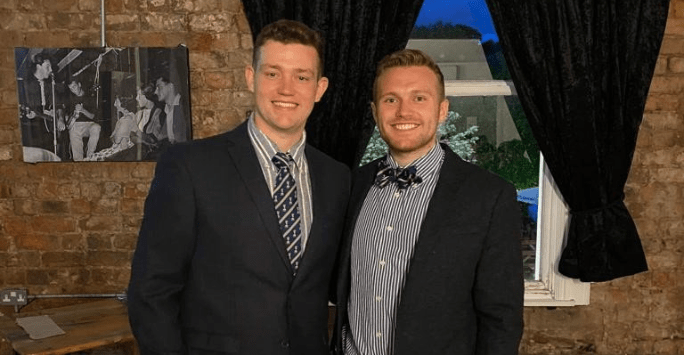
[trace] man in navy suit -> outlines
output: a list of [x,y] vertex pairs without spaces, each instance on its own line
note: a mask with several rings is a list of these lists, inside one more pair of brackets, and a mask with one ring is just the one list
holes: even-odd
[[337,292],[337,318],[333,348],[336,354],[361,355],[516,354],[522,333],[523,283],[520,244],[520,216],[514,187],[497,176],[462,160],[446,146],[438,143],[438,125],[446,120],[449,103],[444,94],[444,79],[438,66],[424,53],[414,50],[403,50],[385,57],[378,65],[374,87],[372,111],[381,136],[389,145],[389,154],[361,168],[353,174],[353,186],[341,251]]
[[323,44],[319,34],[298,22],[281,20],[265,27],[256,39],[253,63],[244,70],[248,87],[255,95],[254,112],[247,121],[232,131],[206,139],[173,145],[160,157],[145,206],[145,212],[133,261],[128,295],[130,323],[142,354],[306,354],[317,355],[328,354],[327,318],[329,288],[340,239],[350,186],[349,169],[306,143],[305,123],[314,105],[325,92],[328,82],[323,75]]

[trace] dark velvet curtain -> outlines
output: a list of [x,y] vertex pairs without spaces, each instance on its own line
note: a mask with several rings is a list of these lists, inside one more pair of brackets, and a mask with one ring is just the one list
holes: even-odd
[[586,281],[605,281],[647,270],[645,256],[633,221],[624,203],[624,186],[628,176],[644,107],[660,46],[668,13],[669,0],[487,0],[514,83],[535,137],[571,214],[566,244],[559,262],[559,271],[566,276]]
[[298,20],[323,33],[326,41],[325,74],[331,83],[321,102],[316,105],[307,123],[307,141],[334,158],[352,167],[358,164],[374,127],[370,107],[371,95],[376,63],[385,55],[405,47],[424,0],[242,0],[254,38],[266,24],[282,18]]

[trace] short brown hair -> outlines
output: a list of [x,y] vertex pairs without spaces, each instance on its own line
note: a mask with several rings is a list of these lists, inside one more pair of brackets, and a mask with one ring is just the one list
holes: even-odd
[[253,52],[253,59],[252,66],[256,69],[259,59],[260,49],[266,42],[270,40],[286,44],[300,44],[314,47],[317,51],[319,63],[318,67],[319,71],[318,75],[320,78],[323,74],[324,64],[324,40],[319,32],[310,28],[303,23],[296,21],[285,19],[281,19],[266,26],[261,30],[255,41]]
[[377,65],[376,74],[373,86],[373,100],[375,101],[378,93],[377,91],[378,81],[381,75],[387,70],[396,67],[425,66],[434,72],[438,79],[439,85],[438,92],[442,101],[445,97],[444,77],[440,69],[433,59],[423,52],[419,50],[411,49],[403,49],[390,54],[384,57]]

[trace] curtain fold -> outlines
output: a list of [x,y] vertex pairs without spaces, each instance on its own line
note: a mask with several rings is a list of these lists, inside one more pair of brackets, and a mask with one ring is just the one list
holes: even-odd
[[570,209],[570,219],[566,244],[558,266],[561,274],[584,281],[605,281],[646,271],[647,263],[635,225],[623,201],[623,191],[629,172],[650,83],[661,44],[670,0],[486,0],[497,30],[508,66],[534,135],[563,197]]
[[325,59],[325,73],[331,84],[320,102],[315,106],[306,126],[308,141],[317,148],[351,167],[358,165],[374,127],[370,106],[371,96],[376,63],[387,54],[405,47],[422,5],[422,0],[242,0],[243,5],[254,37],[267,24],[282,18],[298,20],[323,33],[326,42]]

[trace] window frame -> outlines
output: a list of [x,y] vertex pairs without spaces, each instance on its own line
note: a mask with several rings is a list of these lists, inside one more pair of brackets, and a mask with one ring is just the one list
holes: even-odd
[[[537,235],[537,243],[538,253],[535,259],[535,273],[537,277],[537,281],[525,281],[525,295],[524,302],[525,306],[544,306],[548,307],[588,305],[590,298],[590,283],[586,283],[563,276],[558,272],[557,265],[560,258],[567,230],[568,218],[568,210],[561,196],[542,155],[540,156],[539,194],[540,208],[538,212]],[[494,80],[445,80],[445,95],[454,97],[473,96],[513,96],[517,94],[512,81]]]

